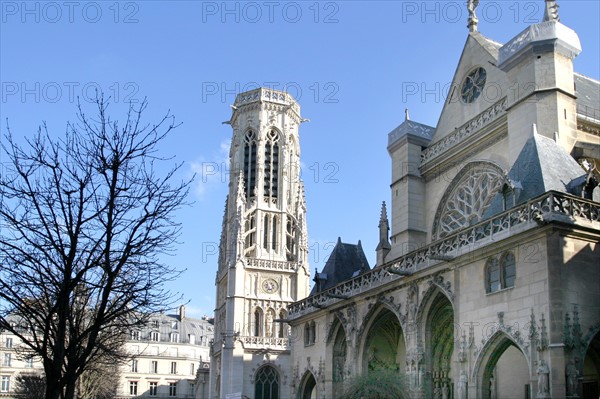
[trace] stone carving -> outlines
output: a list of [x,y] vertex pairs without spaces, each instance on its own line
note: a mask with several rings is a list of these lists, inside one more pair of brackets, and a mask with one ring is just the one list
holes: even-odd
[[475,13],[476,8],[479,4],[479,0],[468,0],[467,3],[467,7],[469,15],[468,20],[468,25],[469,31],[474,32],[472,31],[477,31],[478,21],[478,19]]
[[566,369],[567,395],[571,397],[578,397],[577,393],[578,387],[578,382],[579,372],[576,365],[576,361],[573,359],[567,364]]
[[556,1],[554,0],[546,0],[545,3],[545,9],[543,21],[556,21],[556,22],[560,21],[560,19],[558,13],[558,7],[559,7]]
[[538,376],[538,384],[537,399],[545,399],[550,398],[549,389],[549,375],[550,371],[546,363],[543,359],[540,361],[536,371]]
[[540,321],[540,338],[538,342],[537,350],[541,352],[547,349],[548,349],[548,343],[549,343],[548,339],[547,328],[545,322],[544,314],[542,312],[542,315]]
[[421,165],[423,165],[454,147],[455,147],[498,118],[506,113],[507,105],[507,98],[505,97],[473,118],[439,141],[431,145],[421,153]]
[[413,282],[408,288],[407,299],[407,315],[408,319],[412,322],[416,322],[416,318],[418,309],[419,299],[419,288],[417,284]]
[[459,379],[457,391],[458,393],[458,399],[467,399],[468,379],[466,374],[464,370],[461,370],[460,376]]
[[444,281],[444,279],[442,275],[438,274],[433,277],[428,283],[430,286],[435,285],[439,287],[442,291],[446,293],[450,300],[454,300],[454,294],[451,288],[451,283],[448,281]]
[[571,320],[568,312],[565,313],[565,320],[563,330],[563,341],[566,348],[570,350],[576,350],[580,348],[582,341],[581,342],[582,334],[581,327],[579,322],[578,311],[576,304],[573,311],[573,321],[571,325]]

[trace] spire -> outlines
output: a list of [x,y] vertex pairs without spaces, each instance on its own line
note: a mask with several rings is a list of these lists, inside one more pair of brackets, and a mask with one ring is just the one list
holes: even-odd
[[391,247],[388,236],[389,230],[389,223],[387,215],[387,211],[385,201],[382,203],[380,219],[379,224],[379,243],[376,249],[377,255],[377,266],[383,265],[386,254],[390,251]]
[[544,13],[543,22],[551,21],[555,21],[559,22],[560,20],[558,13],[558,7],[559,7],[556,1],[554,0],[545,0],[545,9]]
[[467,7],[469,15],[467,28],[468,27],[470,32],[473,32],[478,30],[478,19],[475,13],[475,10],[479,4],[479,0],[468,0],[467,3]]
[[405,108],[405,121],[406,121],[410,120],[409,113],[409,109],[407,108]]

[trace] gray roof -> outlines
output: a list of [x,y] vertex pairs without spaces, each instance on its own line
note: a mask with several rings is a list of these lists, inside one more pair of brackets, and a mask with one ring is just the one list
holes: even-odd
[[151,317],[149,324],[140,330],[141,334],[140,339],[144,341],[150,340],[151,333],[157,331],[160,333],[160,342],[171,342],[171,334],[179,334],[179,338],[177,342],[182,343],[190,343],[190,335],[194,335],[196,344],[201,345],[203,341],[206,342],[210,341],[214,335],[214,329],[213,325],[209,319],[198,319],[186,317],[181,318],[179,315],[167,314],[156,314]]
[[[509,179],[516,189],[515,205],[523,203],[548,191],[557,191],[567,193],[573,181],[585,174],[583,168],[559,145],[553,140],[544,136],[534,133],[532,137],[528,139],[508,174]],[[503,200],[501,192],[496,197],[484,214],[484,218],[492,216],[503,211]]]
[[470,34],[477,42],[497,60],[499,56],[499,49],[504,45],[491,39],[483,35],[480,32],[476,31]]
[[586,76],[576,73],[575,72],[574,77],[577,98],[576,102],[578,108],[578,112],[590,117],[593,117],[600,120],[600,82]]
[[314,279],[316,283],[310,294],[311,296],[335,286],[342,282],[369,271],[370,269],[368,262],[361,245],[360,240],[357,245],[352,244],[342,243],[339,237],[337,243],[329,257],[321,273],[317,273]]

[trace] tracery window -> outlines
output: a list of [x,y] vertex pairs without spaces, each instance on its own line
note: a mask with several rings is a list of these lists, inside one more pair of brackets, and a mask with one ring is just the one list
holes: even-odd
[[262,367],[257,371],[255,379],[255,399],[279,399],[279,373],[272,367],[267,365]]
[[515,206],[515,194],[513,188],[508,184],[504,184],[502,189],[503,209],[503,210],[507,210]]
[[243,167],[244,175],[244,184],[246,192],[246,198],[252,197],[255,195],[256,177],[256,166],[257,152],[256,135],[251,129],[245,133],[244,148],[244,163]]
[[487,162],[474,162],[464,167],[450,184],[440,203],[434,219],[433,238],[442,238],[456,230],[479,222],[483,217],[484,213],[494,198],[502,189],[506,182],[505,173],[497,165]]
[[265,148],[264,179],[264,193],[265,197],[277,198],[278,194],[278,184],[279,162],[279,133],[275,130],[270,130],[267,134]]
[[[247,218],[245,224],[245,250],[251,250],[254,245],[255,245],[256,241],[256,212],[252,212]],[[245,255],[249,255],[251,251],[247,251]]]
[[291,215],[287,215],[286,234],[286,253],[287,259],[291,261],[295,259],[296,251],[296,223]]
[[311,345],[315,343],[316,341],[316,324],[313,320],[312,322],[307,322],[305,325],[305,330],[304,339],[305,345]]
[[485,270],[485,276],[486,292],[490,293],[509,288],[514,287],[516,276],[516,263],[514,254],[509,251],[503,253],[499,258],[495,257],[490,258],[486,261]]

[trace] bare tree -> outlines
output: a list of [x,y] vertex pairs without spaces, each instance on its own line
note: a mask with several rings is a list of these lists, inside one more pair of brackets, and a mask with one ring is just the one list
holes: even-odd
[[47,382],[46,399],[73,399],[78,379],[99,358],[120,357],[123,340],[129,331],[147,322],[150,313],[166,310],[179,300],[163,285],[179,276],[179,271],[161,261],[164,254],[172,252],[181,227],[174,219],[174,213],[184,205],[190,182],[173,182],[181,164],[175,165],[158,154],[158,145],[176,125],[170,112],[153,125],[143,123],[142,114],[148,105],[145,101],[138,106],[130,105],[125,122],[121,125],[107,114],[108,103],[101,97],[97,101],[98,115],[89,118],[78,105],[78,123],[68,123],[66,134],[60,139],[53,139],[44,126],[23,145],[17,144],[8,128],[2,148],[6,159],[0,177],[0,327],[15,334],[31,352],[41,358]]

